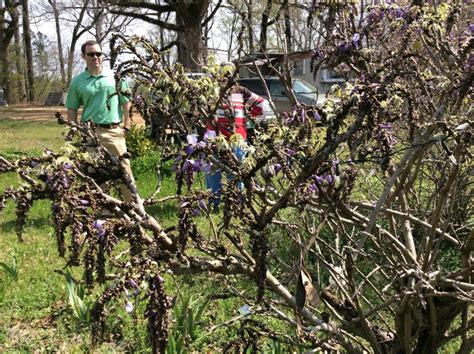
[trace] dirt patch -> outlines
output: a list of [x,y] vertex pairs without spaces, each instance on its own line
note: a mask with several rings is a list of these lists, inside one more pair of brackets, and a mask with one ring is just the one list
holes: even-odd
[[5,119],[32,120],[51,121],[55,121],[55,114],[58,110],[61,114],[66,115],[67,109],[63,106],[36,106],[30,105],[26,106],[14,105],[15,106],[0,107],[0,119]]
[[[67,109],[63,106],[50,106],[28,105],[14,105],[6,107],[0,107],[0,119],[34,120],[41,121],[56,121],[55,113],[59,111],[65,118],[67,115]],[[132,117],[133,124],[143,125],[144,122],[140,115],[135,112]]]

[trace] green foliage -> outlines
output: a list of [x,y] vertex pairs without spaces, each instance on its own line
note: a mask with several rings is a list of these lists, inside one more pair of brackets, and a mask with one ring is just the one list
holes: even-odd
[[17,280],[18,279],[19,271],[17,256],[14,252],[11,257],[11,262],[7,263],[3,262],[0,261],[0,268],[7,276],[13,280]]
[[134,156],[131,161],[131,165],[134,175],[143,175],[149,173],[155,173],[156,175],[157,170],[160,165],[161,159],[158,151],[152,150],[136,157]]
[[149,133],[147,128],[143,126],[136,125],[132,125],[126,137],[127,147],[128,152],[135,158],[143,156],[149,154],[156,149],[156,145],[149,137]]
[[273,339],[270,339],[268,343],[269,350],[268,352],[272,354],[281,354],[285,353],[285,352],[280,342],[277,341]]
[[203,338],[204,318],[204,313],[209,303],[209,299],[197,298],[189,291],[185,289],[185,294],[181,293],[179,304],[175,305],[173,312],[173,317],[176,319],[174,325],[169,335],[168,342],[167,353],[171,354],[174,353],[186,353],[197,349],[196,347]]
[[2,304],[5,297],[6,291],[6,289],[7,283],[0,278],[0,305]]
[[93,302],[87,299],[84,285],[76,284],[73,278],[71,272],[68,268],[65,275],[67,284],[67,294],[69,306],[71,307],[74,317],[78,319],[80,323],[89,327],[91,318],[90,314]]

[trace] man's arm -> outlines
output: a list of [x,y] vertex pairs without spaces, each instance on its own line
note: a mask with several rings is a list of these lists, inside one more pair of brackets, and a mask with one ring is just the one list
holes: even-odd
[[243,94],[244,102],[245,105],[248,110],[253,117],[259,116],[263,114],[265,99],[254,93],[246,88],[242,86],[239,86],[239,91]]
[[128,101],[122,105],[123,111],[123,128],[127,130],[129,130],[131,126],[130,111],[131,105],[131,101]]
[[68,109],[67,113],[68,121],[71,122],[78,123],[78,115],[77,110],[69,109]]

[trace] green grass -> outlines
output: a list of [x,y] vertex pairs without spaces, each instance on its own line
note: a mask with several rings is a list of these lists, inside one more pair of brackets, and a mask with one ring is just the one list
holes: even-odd
[[[14,205],[10,201],[0,217],[0,261],[11,266],[16,258],[17,279],[0,270],[0,352],[32,352],[36,350],[53,351],[81,352],[87,349],[89,345],[89,331],[83,331],[72,319],[66,303],[66,283],[63,276],[53,271],[64,268],[65,261],[57,256],[55,240],[52,235],[53,230],[50,223],[49,216],[50,203],[46,201],[39,201],[34,204],[28,217],[23,236],[25,242],[19,242],[15,232],[15,222]],[[0,176],[0,190],[9,185],[17,185],[16,175]],[[32,153],[34,149],[30,150],[24,149],[24,153]],[[14,149],[20,151],[21,146]]]
[[[46,201],[36,201],[28,216],[23,236],[24,242],[19,242],[15,230],[15,221],[14,204],[10,201],[0,217],[0,261],[11,267],[15,259],[16,279],[0,268],[0,352],[32,352],[36,351],[73,352],[86,352],[91,350],[90,324],[77,318],[69,303],[67,283],[65,276],[56,271],[64,271],[66,261],[58,256],[54,232],[50,218],[50,203]],[[30,122],[1,119],[0,128],[6,133],[7,139],[0,142],[0,155],[11,159],[31,154],[40,155],[45,147],[57,151],[63,144],[63,133],[65,128],[52,122]],[[92,350],[100,353],[133,352],[149,352],[145,321],[142,316],[146,305],[142,302],[137,303],[135,309],[137,316],[126,313],[124,304],[119,302],[110,310],[113,314],[109,321],[110,332],[106,337],[106,342]],[[141,197],[148,198],[155,192],[157,184],[156,165],[159,161],[159,155],[151,153],[133,160],[132,167]],[[183,277],[182,284],[188,284],[180,291],[188,293],[205,294],[224,293],[218,281],[210,283],[207,275]],[[148,211],[165,227],[177,222],[177,201],[170,201],[156,206],[148,207]],[[216,318],[224,320],[235,316],[243,304],[240,299],[217,300],[211,305],[213,314]],[[163,180],[157,198],[176,193],[176,186],[168,163],[162,169]],[[13,173],[0,175],[0,192],[11,186],[18,186],[22,181]],[[166,285],[171,295],[178,291],[175,283],[168,275]],[[92,294],[85,292],[84,301],[93,301],[99,290],[95,289]],[[227,337],[224,327],[213,333],[211,337]],[[205,348],[206,337],[197,345],[196,350]],[[82,274],[78,267],[73,270],[76,278],[80,278]]]
[[[37,201],[28,215],[23,236],[24,242],[19,242],[15,230],[15,221],[14,204],[10,201],[0,217],[0,261],[7,267],[0,267],[0,352],[32,352],[37,351],[82,352],[89,351],[90,341],[90,329],[75,318],[68,303],[67,292],[67,283],[64,276],[54,271],[63,269],[66,263],[58,254],[50,220],[50,203],[46,201]],[[0,140],[0,155],[10,159],[28,155],[40,155],[46,148],[57,151],[64,143],[63,134],[65,128],[53,122],[0,119],[0,128],[3,136]],[[105,343],[94,350],[97,352],[128,352],[126,343],[115,341],[112,343]],[[10,186],[18,186],[20,181],[14,173],[0,175],[0,192]],[[138,180],[140,187],[148,194],[152,194],[153,178],[151,171],[142,174]],[[17,276],[13,277],[6,271],[13,266],[14,259]],[[163,190],[168,193],[170,184],[165,184]],[[135,336],[129,335],[127,339],[131,341]],[[144,342],[140,346],[142,351],[146,346]],[[86,295],[92,300],[93,295]]]
[[60,126],[54,122],[42,121],[30,121],[10,119],[4,118],[0,120],[0,130],[2,133],[2,137],[0,140],[0,154],[3,156],[20,156],[27,153],[37,155],[41,154],[45,148],[55,150],[62,146],[64,141],[62,134],[65,130],[64,126]]

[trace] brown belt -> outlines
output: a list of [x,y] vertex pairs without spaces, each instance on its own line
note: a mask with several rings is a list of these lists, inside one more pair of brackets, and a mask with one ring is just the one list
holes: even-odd
[[91,125],[97,127],[107,129],[114,129],[119,127],[120,125],[120,123],[104,124],[99,124],[91,122]]

